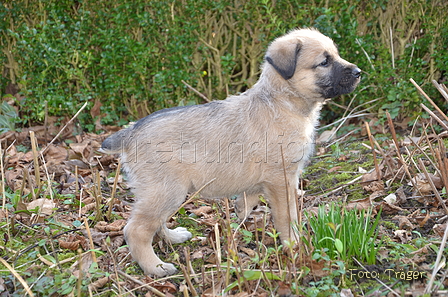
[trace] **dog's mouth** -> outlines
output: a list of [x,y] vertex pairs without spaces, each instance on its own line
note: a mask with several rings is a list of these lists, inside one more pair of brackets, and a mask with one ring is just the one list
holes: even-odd
[[326,99],[337,97],[337,96],[347,94],[353,91],[359,83],[361,78],[361,70],[357,66],[353,65],[349,67],[345,67],[341,64],[336,65],[336,62],[331,75],[327,79],[323,79],[318,82],[318,87],[319,85],[321,95]]

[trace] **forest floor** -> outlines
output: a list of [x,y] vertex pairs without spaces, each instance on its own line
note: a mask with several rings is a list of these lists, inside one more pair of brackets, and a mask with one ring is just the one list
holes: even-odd
[[[261,198],[260,204],[241,225],[233,213],[234,200],[210,201],[201,198],[200,193],[190,199],[168,222],[169,227],[183,226],[193,233],[193,238],[185,243],[172,246],[156,240],[154,245],[157,253],[163,260],[177,264],[179,274],[157,279],[145,276],[130,254],[123,235],[123,229],[130,214],[133,196],[119,167],[117,156],[101,154],[97,151],[105,137],[116,131],[118,127],[108,127],[103,134],[77,133],[76,121],[71,122],[54,142],[49,142],[62,128],[54,125],[11,131],[1,135],[1,188],[2,206],[0,210],[0,296],[191,296],[330,296],[448,296],[446,257],[448,249],[445,245],[448,222],[448,168],[446,115],[436,113],[411,122],[407,119],[382,122],[373,115],[349,121],[340,130],[337,139],[327,140],[325,132],[320,134],[315,155],[304,173],[298,197],[302,211],[299,228],[303,238],[296,246],[282,247],[273,228],[268,207]],[[333,228],[335,237],[330,240],[335,249],[319,250],[312,242],[316,232],[311,231],[309,219],[321,210],[331,212],[331,201],[340,207],[342,214],[357,209],[356,216],[366,215],[378,220],[374,235],[364,244],[372,244],[374,260],[368,264],[347,254],[349,246],[338,247],[337,222],[327,223],[324,227]]]

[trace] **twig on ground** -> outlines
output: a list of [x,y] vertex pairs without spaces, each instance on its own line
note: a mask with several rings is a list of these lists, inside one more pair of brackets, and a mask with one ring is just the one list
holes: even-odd
[[369,139],[372,149],[372,153],[374,162],[377,179],[377,181],[380,181],[381,179],[381,173],[379,167],[378,161],[376,156],[376,152],[374,148],[375,147],[372,134],[371,134],[369,125],[366,121],[365,124]]
[[417,89],[431,104],[443,117],[445,121],[448,121],[448,116],[444,115],[446,114],[441,110],[440,109],[433,101],[421,88],[412,78],[410,80],[411,82]]
[[409,168],[403,157],[401,153],[394,126],[392,119],[388,111],[386,111],[386,115],[388,120],[389,126],[397,155],[398,159],[401,164],[412,184],[414,188],[415,189],[419,192],[421,196],[425,196],[420,192],[420,190],[417,186],[409,170]]
[[121,163],[119,160],[116,170],[112,191],[110,196],[110,200],[108,206],[108,210],[106,214],[106,217],[109,221],[111,214],[114,203],[116,190],[117,189],[118,179],[120,175]]
[[433,118],[443,127],[448,131],[448,125],[447,125],[434,113],[427,107],[422,103],[421,102],[421,107]]
[[447,102],[448,104],[448,93],[445,86],[438,83],[437,81],[433,80],[432,81],[433,85],[436,87],[439,92],[440,92]]
[[90,227],[89,227],[87,218],[84,218],[85,227],[86,229],[89,240],[92,256],[93,262],[97,263],[97,260],[96,255],[94,249],[95,248],[93,243],[93,239],[90,231]]
[[446,243],[448,236],[448,225],[447,223],[445,230],[444,235],[441,242],[440,246],[434,266],[430,280],[425,290],[425,293],[430,293],[438,270],[439,270],[439,264],[443,254],[444,254],[444,251]]
[[0,140],[0,163],[1,181],[2,200],[2,209],[5,210],[6,208],[6,200],[5,183],[6,179],[5,176],[3,162],[3,156],[2,143]]
[[83,109],[87,106],[88,102],[86,101],[84,104],[78,111],[63,127],[58,133],[50,142],[41,152],[42,156],[46,151],[60,135],[73,120],[81,113]]
[[426,169],[422,160],[420,159],[418,159],[419,164],[421,168],[421,169],[425,175],[425,176],[431,187],[433,192],[434,192],[437,199],[440,205],[442,205],[443,208],[445,212],[445,214],[448,214],[448,209],[446,205],[440,195],[439,192],[434,184],[433,180],[430,178],[429,174]]
[[25,280],[21,277],[15,269],[11,266],[1,257],[0,256],[0,261],[17,279],[22,285],[29,296],[34,297],[34,295],[32,291],[30,289],[28,285]]
[[[336,188],[335,188],[329,192],[324,193],[316,197],[318,197],[318,198],[327,196],[334,193],[339,191],[344,188],[353,184],[359,180],[364,176],[362,175],[359,176],[345,184]],[[374,170],[370,170],[369,173],[373,171]]]
[[117,270],[118,274],[119,274],[128,279],[141,286],[146,288],[150,290],[150,292],[155,294],[160,297],[165,297],[166,295],[161,292],[148,284],[145,283],[129,275],[120,270]]

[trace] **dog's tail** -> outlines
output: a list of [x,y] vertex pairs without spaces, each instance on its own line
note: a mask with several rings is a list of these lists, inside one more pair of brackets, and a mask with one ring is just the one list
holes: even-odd
[[105,139],[102,143],[101,147],[98,151],[102,153],[110,154],[123,153],[124,151],[124,146],[127,135],[129,128],[125,129],[123,129],[113,134]]

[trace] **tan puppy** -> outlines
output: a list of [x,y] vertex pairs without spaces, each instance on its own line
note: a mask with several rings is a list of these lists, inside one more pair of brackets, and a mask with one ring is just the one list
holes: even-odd
[[267,51],[260,79],[253,87],[240,95],[202,105],[172,108],[156,112],[140,120],[132,127],[119,131],[105,140],[102,145],[102,151],[109,153],[120,153],[123,166],[136,198],[132,214],[124,232],[133,257],[147,274],[162,276],[175,273],[177,269],[171,264],[162,262],[153,251],[153,237],[157,233],[172,243],[181,243],[191,238],[191,233],[181,227],[171,230],[166,227],[166,221],[180,206],[188,193],[192,193],[214,179],[201,193],[204,197],[219,198],[239,194],[237,201],[237,211],[240,218],[244,218],[258,202],[258,195],[263,193],[270,206],[275,226],[282,240],[296,240],[291,226],[297,219],[297,203],[296,194],[298,176],[312,153],[315,130],[323,100],[353,91],[360,80],[361,69],[341,58],[335,45],[331,39],[312,29],[299,29],[274,40]]

